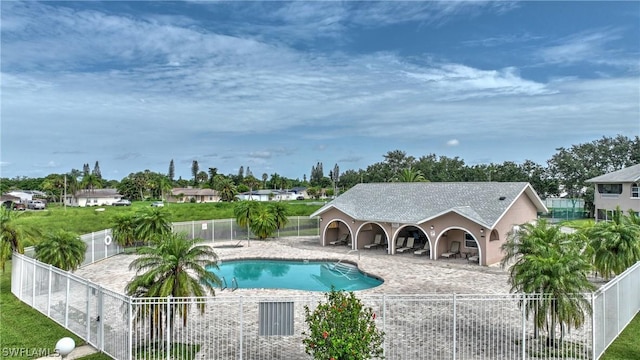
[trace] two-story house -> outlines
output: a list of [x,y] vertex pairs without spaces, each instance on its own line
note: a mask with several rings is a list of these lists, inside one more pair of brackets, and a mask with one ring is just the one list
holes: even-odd
[[588,183],[593,183],[595,188],[594,196],[595,216],[596,221],[611,219],[613,211],[618,207],[625,212],[632,210],[640,215],[640,163],[620,170],[609,173],[587,180]]

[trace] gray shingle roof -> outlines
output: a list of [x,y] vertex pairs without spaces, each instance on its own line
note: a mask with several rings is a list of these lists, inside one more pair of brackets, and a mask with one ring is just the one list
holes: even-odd
[[122,195],[118,193],[117,189],[111,188],[106,188],[102,189],[95,189],[91,190],[85,189],[80,190],[75,193],[75,198],[84,198],[107,197],[121,197]]
[[594,183],[599,183],[622,182],[635,182],[640,181],[640,164],[627,167],[620,170],[609,173],[596,177],[587,180],[587,182]]
[[213,196],[217,195],[217,191],[213,190],[214,189],[190,188],[173,188],[171,191],[173,196],[183,195],[186,196]]
[[531,186],[525,182],[478,182],[432,183],[417,182],[413,183],[378,183],[358,184],[318,210],[310,216],[318,216],[331,208],[335,208],[358,220],[404,223],[420,223],[435,217],[452,211],[457,213],[489,228],[493,227],[521,193],[526,192],[540,212],[547,210]]

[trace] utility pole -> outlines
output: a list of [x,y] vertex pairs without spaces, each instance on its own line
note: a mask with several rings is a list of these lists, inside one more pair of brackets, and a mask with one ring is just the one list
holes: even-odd
[[65,173],[64,180],[64,200],[63,198],[64,209],[66,212],[66,208],[67,190],[67,176]]

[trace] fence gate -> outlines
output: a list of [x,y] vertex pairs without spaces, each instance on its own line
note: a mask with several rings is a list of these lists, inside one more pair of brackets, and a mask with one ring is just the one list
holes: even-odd
[[87,300],[87,316],[88,320],[87,324],[88,342],[97,349],[103,349],[103,338],[100,314],[102,314],[102,310],[103,294],[101,288],[95,284],[89,282],[87,288],[88,293]]

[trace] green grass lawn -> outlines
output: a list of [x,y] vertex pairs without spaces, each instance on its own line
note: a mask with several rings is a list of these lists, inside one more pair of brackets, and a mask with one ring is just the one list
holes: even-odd
[[638,313],[631,322],[613,343],[609,347],[600,359],[603,360],[629,360],[640,359],[640,313]]
[[575,229],[579,229],[587,227],[591,227],[595,223],[594,219],[578,219],[574,220],[569,220],[560,222],[559,225],[564,226],[566,226]]
[[[5,273],[0,275],[0,348],[4,353],[0,353],[0,359],[31,359],[35,357],[28,355],[38,354],[42,356],[53,354],[56,342],[63,337],[71,337],[78,346],[86,343],[81,339],[41,313],[17,299],[11,292],[11,263],[9,262]],[[84,357],[83,360],[107,360],[112,359],[104,354],[95,354],[90,357]],[[8,351],[15,351],[10,356]]]

